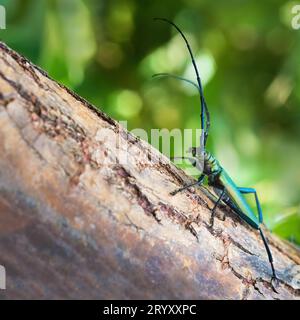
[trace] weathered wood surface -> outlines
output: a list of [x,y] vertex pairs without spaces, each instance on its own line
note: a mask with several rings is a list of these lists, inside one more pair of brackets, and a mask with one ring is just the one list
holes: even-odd
[[[147,299],[299,299],[299,253],[289,245],[268,233],[280,282],[277,295],[270,287],[270,268],[263,244],[257,232],[253,231],[231,212],[225,210],[226,218],[222,221],[220,210],[213,230],[208,227],[209,209],[213,204],[200,188],[182,193],[172,197],[169,192],[192,180],[163,157],[159,162],[159,153],[131,135],[117,123],[65,88],[50,79],[47,75],[18,54],[1,44],[0,51],[0,264],[5,266],[7,274],[7,290],[0,290],[1,299],[39,298]],[[128,162],[120,161],[126,155]]]

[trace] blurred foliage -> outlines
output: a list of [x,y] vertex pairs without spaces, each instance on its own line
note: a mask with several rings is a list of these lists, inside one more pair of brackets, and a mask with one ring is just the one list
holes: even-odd
[[159,72],[171,72],[195,80],[188,53],[181,38],[169,25],[152,21],[153,17],[164,17],[174,21],[181,27],[189,39],[198,63],[208,105],[211,112],[212,123],[208,147],[218,158],[239,186],[256,187],[262,203],[266,224],[278,234],[300,244],[300,172],[299,168],[300,150],[300,69],[299,65],[300,47],[300,32],[291,28],[291,7],[296,2],[235,0],[224,1],[192,0],[171,1],[103,0],[9,0],[1,2],[7,9],[7,29],[0,31],[2,40],[46,70],[54,78],[73,88],[78,93],[118,120],[128,120],[128,128],[144,128],[148,131],[152,128],[199,128],[199,98],[195,89],[173,79],[151,80],[151,74]]

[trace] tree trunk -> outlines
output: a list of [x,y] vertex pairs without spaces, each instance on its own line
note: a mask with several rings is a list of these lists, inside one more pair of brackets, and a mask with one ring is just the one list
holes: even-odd
[[4,45],[0,44],[0,262],[7,272],[6,290],[0,290],[1,298],[26,298],[159,299],[299,299],[299,252],[290,245],[267,232],[280,283],[275,294],[270,284],[271,270],[263,244],[257,231],[253,230],[232,212],[224,207],[219,210],[213,230],[209,227],[210,209],[214,205],[204,187],[170,196],[169,192],[193,180],[145,142],[131,135],[115,121],[63,86],[50,79],[47,74]]

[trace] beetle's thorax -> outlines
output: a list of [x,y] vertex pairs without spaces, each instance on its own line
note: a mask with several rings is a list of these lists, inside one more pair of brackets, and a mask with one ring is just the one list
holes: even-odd
[[208,178],[210,183],[216,182],[216,181],[218,177],[222,171],[223,170],[217,159],[209,152],[205,150],[203,154],[203,157],[201,157],[201,149],[199,148],[193,147],[188,151],[192,153],[193,157],[197,158],[201,163],[201,160],[204,156],[203,167],[203,174],[205,174]]
[[204,156],[204,166],[203,173],[209,177],[214,178],[218,176],[221,173],[222,169],[218,161],[212,154],[207,151],[205,151]]

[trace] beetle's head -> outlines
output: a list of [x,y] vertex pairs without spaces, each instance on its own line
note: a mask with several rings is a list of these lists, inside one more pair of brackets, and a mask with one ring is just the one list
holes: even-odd
[[188,153],[192,154],[193,157],[195,157],[197,152],[196,149],[196,147],[191,147],[187,150],[187,154]]

